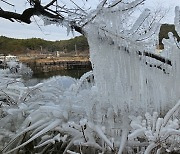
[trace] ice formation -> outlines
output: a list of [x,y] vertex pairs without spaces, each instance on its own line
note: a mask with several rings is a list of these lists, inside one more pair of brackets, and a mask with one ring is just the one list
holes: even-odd
[[[104,0],[95,11],[90,14],[85,22],[84,27],[90,45],[91,59],[93,66],[93,71],[85,73],[80,80],[64,77],[55,77],[38,84],[31,86],[25,86],[21,78],[8,70],[0,70],[0,148],[1,152],[6,154],[14,152],[19,153],[29,152],[34,153],[67,153],[71,154],[88,153],[116,153],[121,154],[125,152],[129,154],[143,154],[173,152],[180,153],[180,122],[179,118],[180,106],[179,96],[180,88],[178,78],[180,74],[180,61],[179,44],[170,32],[169,39],[163,41],[165,48],[158,56],[154,51],[156,43],[156,31],[159,27],[152,17],[150,12],[147,8],[133,24],[129,24],[131,14],[134,10],[136,5],[144,0],[136,0],[129,4],[123,3],[116,5],[118,1],[114,1],[110,6],[103,7],[106,0]],[[179,12],[177,7],[176,12],[175,24],[178,28]]]
[[162,52],[162,55],[155,53],[157,38],[157,34],[159,27],[158,23],[152,21],[150,10],[146,9],[131,26],[127,26],[130,11],[126,12],[123,11],[124,7],[116,8],[117,9],[103,8],[99,13],[95,19],[86,27],[88,41],[90,46],[90,56],[93,66],[93,70],[97,86],[104,100],[101,102],[112,104],[114,108],[124,110],[127,114],[134,112],[139,114],[140,112],[144,113],[147,111],[152,113],[154,111],[164,111],[175,104],[179,100],[180,86],[178,79],[180,74],[180,68],[179,60],[180,54],[178,44],[179,44],[171,34],[169,34],[169,40],[162,40],[165,44],[165,48]]
[[180,13],[179,6],[176,6],[175,11],[175,19],[174,20],[175,28],[178,34],[180,34]]
[[[1,117],[0,122],[0,148],[2,152],[7,154],[15,151],[21,153],[29,151],[33,153],[41,152],[72,153],[121,153],[125,150],[132,154],[149,153],[152,151],[178,151],[180,141],[179,137],[180,133],[179,120],[177,117],[179,113],[180,105],[179,101],[172,109],[168,111],[164,118],[158,116],[157,112],[151,113],[146,113],[145,116],[135,116],[131,113],[126,117],[122,116],[122,112],[115,113],[113,105],[105,103],[102,107],[102,101],[99,97],[99,93],[97,87],[93,84],[89,83],[89,78],[92,78],[92,72],[86,73],[81,79],[77,81],[71,78],[63,77],[54,77],[36,85],[35,86],[25,87],[21,79],[6,78],[7,70],[1,70],[0,95],[0,103],[1,101],[0,113]],[[126,121],[129,116],[130,122]]]

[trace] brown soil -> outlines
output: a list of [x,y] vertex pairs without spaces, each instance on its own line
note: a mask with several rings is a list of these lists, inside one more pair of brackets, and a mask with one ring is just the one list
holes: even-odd
[[39,63],[44,63],[53,62],[68,61],[89,61],[89,57],[80,56],[64,57],[32,57],[22,56],[20,57],[19,58],[19,59],[21,62],[30,63],[34,62]]

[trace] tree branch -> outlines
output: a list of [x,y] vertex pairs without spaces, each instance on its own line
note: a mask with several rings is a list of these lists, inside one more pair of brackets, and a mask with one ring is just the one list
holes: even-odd
[[11,20],[12,22],[13,20],[13,19],[21,21],[25,23],[30,24],[31,22],[30,18],[34,15],[42,15],[46,16],[50,18],[56,19],[60,19],[63,20],[63,17],[60,17],[49,12],[45,10],[41,7],[37,8],[39,9],[35,8],[29,8],[27,9],[21,14],[13,12],[6,11],[2,10],[0,10],[0,17]]
[[43,9],[43,7],[39,6],[36,8],[37,7],[33,8],[29,8],[25,10],[22,14],[17,13],[8,11],[0,10],[0,17],[13,21],[13,19],[21,21],[25,23],[30,24],[31,22],[30,18],[34,15],[41,15],[54,19],[58,19],[62,20],[65,19],[61,16],[57,14],[55,15]]
[[[10,20],[11,22],[15,22],[13,21],[16,20],[20,22],[25,22],[23,23],[30,24],[31,22],[31,17],[35,15],[40,16],[40,15],[48,17],[51,20],[55,22],[63,21],[64,19],[64,17],[59,13],[55,11],[48,8],[49,6],[53,5],[54,2],[56,2],[56,0],[53,0],[49,3],[43,7],[40,2],[42,2],[39,0],[31,0],[27,1],[29,2],[32,7],[32,8],[25,9],[23,13],[21,14],[9,11],[5,11],[2,9],[0,9],[0,17]],[[83,31],[81,27],[77,26],[77,25],[75,21],[71,21],[70,24],[71,28],[80,33],[83,34]]]
[[45,6],[44,5],[44,9],[45,9],[54,4],[54,2],[58,1],[56,0],[52,0],[50,3]]
[[13,22],[15,21],[13,19],[21,21],[25,23],[29,24],[31,23],[30,18],[31,16],[35,14],[35,10],[32,8],[28,8],[30,9],[26,9],[22,14],[17,14],[19,13],[12,12],[1,10],[0,11],[0,17],[7,19]]
[[14,5],[4,0],[0,0],[3,2],[9,5],[14,7]]

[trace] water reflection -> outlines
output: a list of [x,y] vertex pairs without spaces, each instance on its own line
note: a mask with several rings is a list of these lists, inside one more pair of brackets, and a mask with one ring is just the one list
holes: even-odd
[[33,86],[41,82],[44,82],[42,81],[50,78],[54,76],[66,76],[71,77],[75,79],[79,79],[83,74],[91,70],[91,69],[86,68],[84,69],[79,69],[63,70],[55,71],[47,72],[37,71],[33,71],[33,75],[32,78],[28,79],[30,78],[24,78],[23,80],[23,84],[24,82],[25,86]]

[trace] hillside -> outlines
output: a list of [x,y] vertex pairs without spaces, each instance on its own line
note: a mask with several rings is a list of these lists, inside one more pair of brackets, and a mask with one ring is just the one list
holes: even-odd
[[180,40],[180,38],[175,29],[175,25],[171,24],[162,24],[160,29],[159,36],[159,45],[162,50],[164,46],[162,42],[162,40],[163,38],[168,39],[168,33],[171,32],[172,32],[175,37],[176,37],[179,42]]
[[83,52],[87,52],[89,48],[88,45],[86,38],[83,36],[76,37],[72,39],[68,40],[53,41],[49,41],[38,38],[24,39],[19,39],[9,38],[4,36],[0,36],[0,53],[3,54],[12,54],[16,55],[21,54],[26,54],[29,52],[34,51],[38,51],[42,53],[52,53],[58,51],[62,51],[67,53],[70,52],[74,51]]

